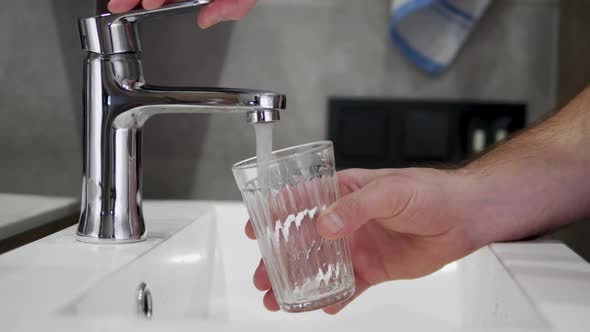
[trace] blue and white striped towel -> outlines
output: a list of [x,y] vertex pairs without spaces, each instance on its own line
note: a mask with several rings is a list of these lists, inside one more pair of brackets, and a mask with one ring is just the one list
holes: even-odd
[[391,37],[394,43],[407,58],[420,68],[432,74],[441,74],[454,59],[475,25],[483,15],[491,0],[392,0],[392,15],[389,27]]

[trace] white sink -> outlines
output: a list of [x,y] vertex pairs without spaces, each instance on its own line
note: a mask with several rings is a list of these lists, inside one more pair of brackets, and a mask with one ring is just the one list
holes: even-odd
[[[590,276],[589,266],[561,244],[547,243],[500,244],[484,248],[430,276],[418,280],[389,282],[370,289],[339,314],[331,317],[320,311],[300,314],[270,313],[262,307],[262,294],[253,287],[251,277],[259,259],[257,244],[243,236],[243,226],[247,217],[245,208],[239,203],[150,202],[145,204],[146,224],[149,232],[147,241],[136,244],[114,245],[95,245],[76,242],[74,238],[75,228],[70,228],[0,257],[0,319],[15,331],[40,328],[63,331],[76,331],[83,327],[102,330],[141,329],[192,331],[198,326],[211,330],[257,329],[266,330],[336,329],[350,331],[366,328],[367,324],[383,329],[455,331],[470,330],[585,331],[590,321],[583,313],[590,308],[590,281],[579,276]],[[539,254],[533,262],[539,272],[543,266],[560,266],[561,274],[549,273],[541,284],[538,279],[543,272],[531,276],[518,259],[531,250]],[[143,281],[152,294],[153,314],[148,320],[137,308],[137,288]],[[556,286],[568,295],[556,302],[554,296]],[[571,282],[571,271],[577,272],[575,282]],[[564,270],[563,260],[569,270]]]

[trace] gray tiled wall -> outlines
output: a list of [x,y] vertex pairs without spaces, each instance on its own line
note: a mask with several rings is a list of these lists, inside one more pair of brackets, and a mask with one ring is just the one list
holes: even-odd
[[[443,77],[432,77],[417,70],[404,59],[390,43],[387,32],[389,1],[381,0],[356,1],[352,0],[295,1],[275,0],[264,2],[244,21],[200,31],[194,26],[194,14],[154,20],[143,25],[142,30],[146,78],[154,84],[227,86],[276,90],[288,94],[288,108],[276,129],[275,146],[280,147],[326,138],[326,101],[329,96],[432,97],[528,101],[534,120],[554,107],[555,100],[558,0],[496,0],[452,68]],[[80,102],[79,97],[80,55],[73,17],[89,11],[77,0],[60,1],[63,10],[52,9],[58,2],[22,1],[6,4],[0,15],[0,43],[7,46],[0,54],[0,153],[0,191],[78,194],[80,178]],[[154,117],[145,127],[145,196],[210,199],[239,199],[230,171],[231,164],[254,153],[253,131],[239,115]],[[28,15],[36,18],[32,28],[23,17]]]
[[6,1],[0,13],[0,192],[17,192],[70,195],[79,193],[81,175],[81,97],[81,53],[76,28],[76,17],[90,15],[93,8],[83,3],[91,1],[65,0],[39,1],[33,0]]

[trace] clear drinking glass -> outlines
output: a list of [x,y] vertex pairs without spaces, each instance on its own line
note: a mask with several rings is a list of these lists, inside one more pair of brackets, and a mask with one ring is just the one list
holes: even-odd
[[282,310],[290,312],[297,312],[313,310],[344,301],[354,294],[355,282],[347,239],[332,241],[323,239],[317,232],[315,222],[320,213],[339,197],[332,142],[324,141],[287,148],[273,152],[270,160],[258,165],[256,158],[251,158],[235,164],[232,169],[250,217],[272,286],[275,297]]

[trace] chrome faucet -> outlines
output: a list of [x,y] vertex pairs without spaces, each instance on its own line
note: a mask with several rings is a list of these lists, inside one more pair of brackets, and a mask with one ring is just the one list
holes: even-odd
[[114,243],[137,242],[145,239],[146,233],[142,209],[142,128],[146,120],[155,114],[182,113],[193,113],[238,112],[245,113],[248,123],[279,121],[279,110],[285,108],[286,100],[284,95],[263,91],[215,88],[176,88],[151,86],[144,81],[141,59],[138,23],[141,19],[162,14],[177,14],[210,2],[210,0],[194,0],[171,4],[154,10],[137,10],[118,15],[107,14],[81,19],[79,23],[83,49],[88,52],[85,62],[84,113],[84,148],[82,205],[77,234],[80,241],[98,243]]

